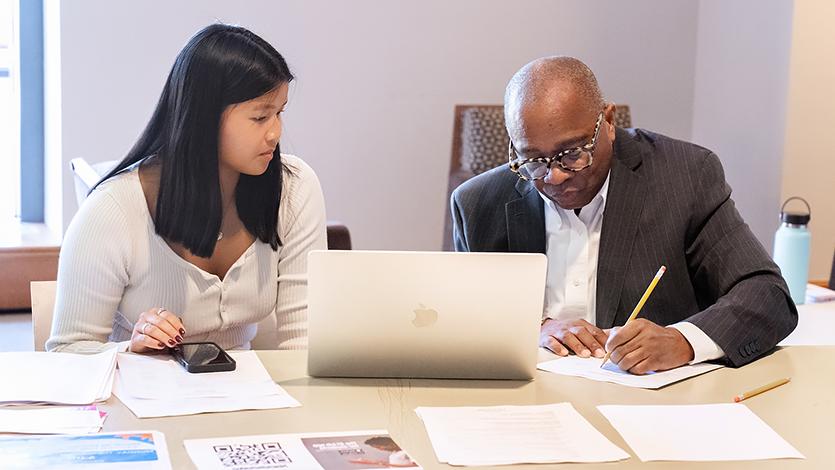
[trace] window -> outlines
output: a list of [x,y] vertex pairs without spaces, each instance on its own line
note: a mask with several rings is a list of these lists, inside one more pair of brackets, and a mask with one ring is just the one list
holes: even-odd
[[20,111],[19,104],[20,98],[18,78],[18,0],[0,0],[0,225],[19,215],[20,173],[20,134],[19,123]]

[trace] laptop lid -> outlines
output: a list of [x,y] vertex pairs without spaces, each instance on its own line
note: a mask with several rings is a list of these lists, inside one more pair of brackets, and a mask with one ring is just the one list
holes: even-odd
[[535,371],[540,323],[543,308],[547,261],[544,254],[363,251],[312,251],[308,258],[309,340],[308,371],[311,376],[372,377],[531,379]]

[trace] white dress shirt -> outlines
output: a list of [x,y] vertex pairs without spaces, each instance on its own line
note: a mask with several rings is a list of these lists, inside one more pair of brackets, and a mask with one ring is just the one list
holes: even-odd
[[[609,184],[609,175],[595,197],[577,214],[572,210],[563,209],[540,193],[545,203],[546,254],[548,259],[544,312],[542,317],[560,320],[583,319],[595,325],[596,315],[597,269],[600,237]],[[680,322],[670,326],[679,330],[694,350],[692,364],[723,357],[725,352],[696,325],[688,322]]]

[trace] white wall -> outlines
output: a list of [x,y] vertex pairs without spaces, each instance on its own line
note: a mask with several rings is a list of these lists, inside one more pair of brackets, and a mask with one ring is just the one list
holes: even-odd
[[64,227],[76,210],[68,162],[79,155],[93,162],[121,158],[136,139],[151,112],[174,57],[193,32],[216,19],[245,25],[272,43],[286,57],[298,78],[291,95],[281,149],[299,154],[317,170],[324,187],[329,217],[349,224],[357,249],[437,249],[441,247],[454,103],[500,103],[507,80],[521,65],[541,55],[570,54],[585,60],[596,73],[608,98],[632,105],[634,124],[688,140],[692,127],[698,3],[687,0],[583,1],[420,0],[290,1],[256,0],[236,3],[219,0],[116,2],[109,0],[73,0],[62,3],[61,50],[63,89],[62,140]]
[[835,36],[832,30],[835,23],[835,2],[805,0],[796,2],[795,9],[786,134],[785,157],[783,164],[782,197],[801,196],[808,200],[812,208],[812,219],[809,226],[812,236],[812,247],[810,267],[810,279],[828,279],[832,266],[835,247],[835,198],[832,191],[835,186],[835,133],[832,129],[835,118],[835,64],[832,59],[835,48]]
[[727,179],[733,190],[732,196],[741,214],[768,251],[772,251],[773,235],[778,225],[789,63],[791,44],[793,2],[784,0],[700,0],[692,136],[694,142],[709,148],[718,154],[723,164]]

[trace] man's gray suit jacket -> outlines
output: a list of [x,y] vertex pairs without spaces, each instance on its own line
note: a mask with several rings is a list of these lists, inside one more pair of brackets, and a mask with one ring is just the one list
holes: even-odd
[[[617,129],[608,191],[599,246],[596,299],[596,325],[605,329],[623,324],[660,266],[665,264],[667,271],[639,315],[663,326],[686,320],[697,326],[722,348],[730,365],[741,366],[770,351],[796,327],[797,312],[778,269],[736,210],[719,158],[706,148],[639,129]],[[451,198],[454,243],[457,251],[546,253],[544,202],[532,184],[521,180],[504,165],[470,179],[455,190]]]

